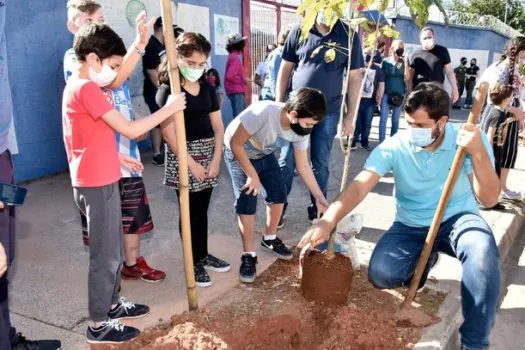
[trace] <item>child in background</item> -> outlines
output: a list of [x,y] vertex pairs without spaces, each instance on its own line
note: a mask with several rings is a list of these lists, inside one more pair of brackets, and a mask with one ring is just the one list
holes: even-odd
[[185,99],[182,94],[169,99],[165,107],[149,117],[132,122],[117,111],[104,94],[101,88],[109,85],[114,81],[122,64],[126,49],[122,40],[110,27],[100,24],[86,24],[77,32],[73,45],[77,60],[76,69],[69,78],[64,91],[62,113],[64,142],[68,160],[75,201],[78,207],[86,216],[87,226],[90,242],[90,257],[88,282],[89,316],[93,323],[87,328],[87,342],[92,343],[121,343],[135,338],[141,333],[138,329],[120,324],[119,319],[141,317],[149,313],[149,306],[136,304],[119,297],[121,271],[123,262],[122,249],[122,212],[119,190],[119,181],[122,176],[115,138],[115,131],[131,139],[137,138],[185,107]]
[[[484,112],[481,122],[481,129],[486,132],[493,149],[495,160],[495,169],[499,177],[500,176],[503,163],[504,146],[508,131],[509,124],[516,119],[513,117],[509,117],[508,109],[511,103],[513,88],[509,85],[500,83],[497,83],[490,89],[489,94],[490,98],[493,104],[488,104]],[[495,207],[501,207],[500,203]]]
[[[190,219],[195,280],[198,287],[211,287],[212,282],[207,270],[218,272],[226,272],[230,270],[230,264],[208,253],[208,210],[213,189],[218,183],[218,177],[220,169],[224,131],[220,109],[215,90],[208,82],[204,73],[211,50],[211,45],[205,37],[196,33],[188,32],[181,35],[176,41],[176,50],[180,75],[181,87],[187,98],[187,107],[184,113],[187,144],[189,175],[189,191]],[[176,135],[175,124],[173,119],[161,124],[163,136],[168,146],[166,153],[165,184],[175,190],[178,197],[180,196]],[[160,107],[164,105],[170,93],[168,61],[166,56],[159,67],[159,81],[161,85],[157,93],[157,102]]]
[[[150,267],[144,257],[140,256],[140,235],[152,231],[154,226],[142,175],[143,166],[141,162],[138,141],[145,138],[147,134],[133,140],[116,132],[117,143],[122,177],[119,183],[121,198],[124,239],[124,251],[125,261],[121,271],[123,279],[139,279],[149,282],[157,282],[163,280],[166,276],[165,272]],[[126,80],[139,60],[148,40],[148,34],[151,24],[145,24],[145,15],[143,12],[137,19],[137,38],[126,55],[124,65],[131,68],[125,69],[120,69],[115,80],[110,85],[112,89],[104,87],[103,91],[108,101],[131,122],[135,119],[133,113],[129,89]],[[83,25],[91,23],[104,23],[103,14],[101,5],[95,0],[70,0],[68,4],[68,28],[74,35]],[[69,49],[66,53],[64,60],[64,74],[66,82],[73,72],[77,64],[74,49]],[[80,211],[81,217],[82,231],[84,244],[89,245],[89,240],[86,216]]]
[[255,282],[257,258],[253,241],[255,228],[255,219],[257,196],[264,188],[267,207],[266,232],[261,241],[261,246],[275,254],[279,259],[292,260],[292,253],[277,236],[277,228],[287,196],[279,165],[273,152],[280,147],[279,137],[293,144],[296,167],[306,186],[315,198],[320,214],[329,205],[320,189],[308,161],[307,151],[309,143],[309,136],[314,126],[324,118],[326,111],[326,102],[322,92],[309,88],[301,88],[292,94],[286,104],[272,101],[262,101],[250,106],[228,125],[225,135],[225,160],[232,179],[233,190],[236,198],[235,206],[242,238],[244,251],[241,258],[240,281],[247,283]]
[[214,87],[217,95],[217,99],[219,102],[220,107],[222,108],[224,100],[224,96],[221,90],[221,82],[219,74],[217,70],[213,68],[210,68],[207,72],[206,74],[208,83],[213,87]]

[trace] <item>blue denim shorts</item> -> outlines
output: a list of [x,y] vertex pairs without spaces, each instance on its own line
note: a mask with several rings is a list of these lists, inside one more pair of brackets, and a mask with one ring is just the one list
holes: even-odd
[[[265,197],[265,201],[267,205],[285,203],[287,198],[286,189],[285,185],[281,177],[281,171],[277,160],[274,154],[270,154],[258,159],[252,159],[250,160],[255,169],[264,188],[261,194]],[[232,180],[233,190],[236,198],[235,205],[236,213],[240,215],[253,215],[256,213],[257,197],[252,195],[245,194],[241,189],[245,184],[247,178],[230,149],[225,148],[224,151],[226,164]]]

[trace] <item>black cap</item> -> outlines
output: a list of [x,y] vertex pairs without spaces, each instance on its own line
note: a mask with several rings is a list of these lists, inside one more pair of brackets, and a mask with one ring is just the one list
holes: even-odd
[[162,28],[163,22],[162,23],[162,18],[160,15],[156,20],[154,24],[154,30],[156,30]]

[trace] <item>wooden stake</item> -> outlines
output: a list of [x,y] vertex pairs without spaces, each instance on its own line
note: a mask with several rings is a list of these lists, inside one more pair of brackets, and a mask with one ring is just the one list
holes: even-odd
[[[454,160],[445,184],[444,189],[424,244],[422,252],[414,273],[409,289],[402,305],[402,309],[406,309],[410,307],[415,295],[430,255],[440,226],[449,200],[456,181],[463,163],[466,152],[463,147],[458,147]],[[488,83],[482,83],[476,95],[474,106],[469,115],[467,123],[475,125],[486,97],[488,90]]]
[[[185,125],[183,110],[174,115],[175,121],[177,148],[177,155],[179,166],[180,216],[181,221],[184,264],[187,290],[188,306],[190,311],[198,310],[198,299],[193,266],[190,219],[189,204],[189,191],[188,168]],[[175,46],[175,41],[173,27],[171,0],[161,0],[161,6],[163,25],[163,30],[166,52],[168,59],[170,86],[172,94],[177,94],[181,93],[180,81]]]

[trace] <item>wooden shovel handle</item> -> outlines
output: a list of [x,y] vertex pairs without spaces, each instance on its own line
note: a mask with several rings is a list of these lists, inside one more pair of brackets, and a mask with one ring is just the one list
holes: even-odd
[[[422,250],[421,255],[412,278],[411,283],[406,296],[402,305],[403,310],[410,307],[415,295],[432,250],[440,226],[449,200],[456,181],[463,163],[466,152],[462,147],[458,147],[456,154],[451,167],[436,211]],[[476,124],[488,91],[488,83],[482,83],[477,93],[474,105],[468,117],[467,123],[472,124]]]

